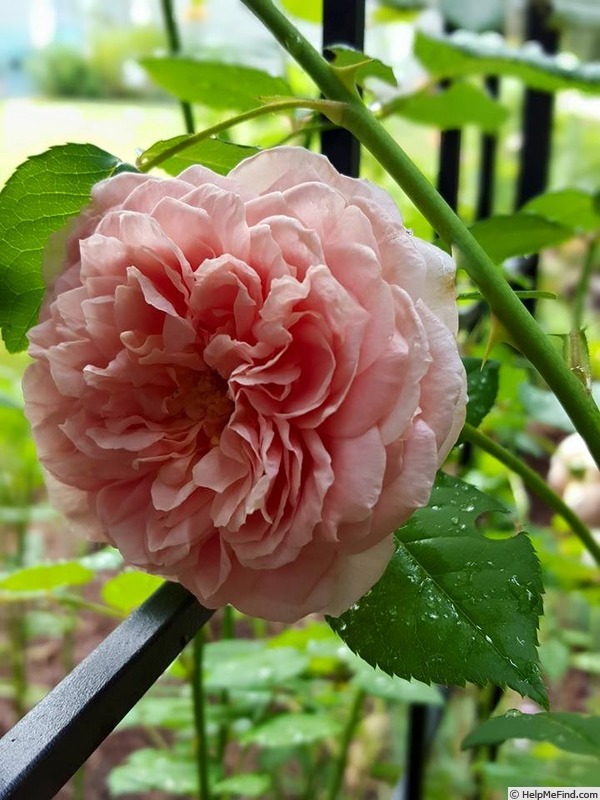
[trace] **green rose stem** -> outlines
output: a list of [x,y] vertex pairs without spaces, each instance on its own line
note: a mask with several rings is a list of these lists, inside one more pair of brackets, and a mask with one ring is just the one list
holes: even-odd
[[200,800],[210,800],[209,779],[209,758],[207,742],[206,716],[205,712],[206,696],[204,691],[203,676],[204,634],[202,630],[193,638],[193,661],[192,680],[194,715],[196,737],[199,790],[198,796]]
[[[228,722],[224,719],[219,726],[217,741],[216,761],[221,767],[224,774],[224,759],[230,733]],[[226,605],[222,610],[221,640],[230,640],[235,638],[235,627],[233,609],[232,605]],[[223,689],[220,693],[219,700],[221,707],[226,709],[230,704],[230,697],[227,689]]]
[[214,136],[234,126],[267,114],[294,109],[311,109],[327,115],[337,123],[341,119],[344,108],[344,104],[321,100],[313,100],[306,98],[290,98],[280,99],[274,98],[266,101],[264,105],[249,110],[185,138],[162,151],[155,156],[149,157],[143,152],[137,160],[136,164],[139,170],[144,173],[159,165],[173,156],[198,143]]
[[500,271],[472,236],[466,227],[402,149],[364,105],[355,90],[341,79],[339,72],[322,57],[270,0],[242,0],[314,81],[327,99],[343,104],[341,118],[333,121],[349,130],[372,154],[413,201],[443,240],[452,244],[462,258],[465,269],[481,290],[495,315],[511,333],[520,350],[538,370],[563,405],[600,467],[600,414],[595,404],[578,379],[558,357],[555,349],[539,326],[512,291]]
[[341,789],[347,764],[350,745],[357,728],[360,721],[362,708],[366,696],[365,691],[359,688],[355,692],[347,721],[345,726],[340,744],[340,749],[331,776],[327,793],[327,800],[337,800]]
[[[172,5],[172,0],[161,0],[161,8],[169,46],[169,51],[173,56],[181,52],[181,43]],[[195,128],[192,107],[190,103],[186,101],[180,101],[186,132],[193,135]]]
[[600,567],[600,548],[589,529],[582,521],[546,483],[539,475],[511,452],[471,425],[466,423],[462,432],[461,437],[487,453],[521,477],[525,485],[554,511],[565,520],[573,532],[579,539]]

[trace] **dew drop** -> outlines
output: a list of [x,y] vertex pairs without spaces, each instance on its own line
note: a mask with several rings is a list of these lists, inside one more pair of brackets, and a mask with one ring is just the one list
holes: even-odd
[[519,718],[517,717],[523,716],[523,714],[520,710],[516,709],[512,708],[514,709],[508,709],[505,714],[506,717],[515,718]]

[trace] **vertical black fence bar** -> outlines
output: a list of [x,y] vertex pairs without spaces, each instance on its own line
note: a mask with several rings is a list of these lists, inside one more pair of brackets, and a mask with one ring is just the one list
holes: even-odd
[[[525,93],[522,120],[522,146],[520,154],[519,174],[515,204],[517,210],[535,196],[545,190],[548,179],[551,151],[552,129],[554,106],[554,94],[537,90],[527,89]],[[525,34],[527,40],[537,41],[545,52],[551,54],[557,51],[559,38],[558,31],[551,26],[552,9],[550,0],[528,0],[526,11]],[[520,260],[519,272],[530,279],[535,290],[537,284],[539,255],[533,255]],[[523,302],[532,314],[535,309],[535,300],[531,299]]]
[[460,129],[443,131],[440,138],[439,167],[437,181],[437,188],[440,194],[453,210],[457,211],[460,176],[460,158],[462,133]]
[[[460,129],[442,131],[440,136],[439,161],[437,180],[437,190],[443,198],[455,212],[458,208],[458,199],[460,180],[460,166],[462,133]],[[446,22],[444,31],[448,34],[452,33],[455,29],[452,25]],[[440,85],[442,89],[446,89],[451,85],[451,81],[443,81]]]
[[[324,53],[327,57],[327,47],[337,44],[344,44],[359,50],[364,49],[365,9],[365,0],[323,0],[323,25],[322,44]],[[338,127],[322,131],[321,138],[321,151],[340,172],[352,177],[358,177],[360,165],[360,143],[347,131]]]
[[[520,155],[519,174],[517,186],[516,207],[519,208],[534,196],[544,191],[547,183],[550,162],[554,99],[553,93],[527,89],[525,93],[522,123],[523,142]],[[529,0],[526,11],[526,22],[525,29],[526,39],[538,42],[546,53],[552,54],[557,51],[559,38],[557,30],[551,26],[551,3],[547,0]]]
[[50,800],[75,773],[210,618],[214,612],[201,606],[191,594],[178,584],[166,583],[122,623],[72,672],[0,740],[0,800]]

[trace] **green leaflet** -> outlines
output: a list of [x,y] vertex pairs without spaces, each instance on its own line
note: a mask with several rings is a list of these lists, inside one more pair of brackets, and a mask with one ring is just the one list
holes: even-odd
[[213,795],[242,795],[246,797],[265,797],[271,785],[271,776],[263,773],[241,773],[217,782],[211,788]]
[[461,81],[454,83],[446,89],[423,90],[411,95],[400,97],[385,105],[385,115],[398,114],[420,124],[432,125],[442,130],[458,129],[470,124],[478,126],[487,133],[495,133],[508,117],[508,110],[493,98],[484,90],[470,83]]
[[439,472],[428,507],[419,510],[396,533],[398,548],[382,578],[359,602],[341,616],[328,621],[350,648],[372,665],[404,678],[416,678],[426,683],[463,684],[467,681],[482,685],[488,682],[512,688],[544,705],[547,701],[536,652],[538,619],[542,612],[540,567],[531,543],[524,533],[505,540],[491,540],[482,535],[475,526],[478,518],[483,512],[504,510],[498,502],[458,479]]
[[[302,673],[307,668],[309,657],[295,648],[287,647],[268,649],[260,647],[254,652],[240,653],[236,647],[232,647],[233,657],[219,659],[214,667],[207,663],[204,684],[207,691],[270,687],[285,684]],[[206,646],[214,648],[216,643],[212,643]]]
[[[161,162],[158,166],[171,175],[177,175],[186,168],[195,164],[200,164],[219,174],[225,175],[239,163],[243,160],[259,152],[259,148],[237,144],[216,138],[209,138],[191,145]],[[158,141],[140,155],[138,163],[142,165],[148,161],[152,160],[175,145],[193,137],[185,134],[166,140]]]
[[165,582],[162,578],[139,571],[125,571],[107,581],[102,588],[102,599],[110,606],[126,614],[132,611],[139,606],[155,591]]
[[27,592],[50,591],[59,588],[89,583],[94,577],[94,572],[76,561],[64,561],[37,565],[22,568],[0,578],[0,591],[17,592]]
[[233,109],[244,111],[255,107],[262,96],[291,96],[292,90],[286,80],[255,68],[236,64],[230,64],[217,61],[203,61],[181,57],[153,57],[141,59],[140,63],[155,83],[181,100],[197,103],[217,109]]
[[574,234],[571,228],[532,213],[524,213],[518,212],[513,214],[497,215],[475,223],[470,229],[472,234],[487,253],[493,260],[499,263],[510,257],[525,255],[538,252],[545,247],[553,246],[572,238]]
[[480,745],[498,744],[512,738],[529,739],[549,742],[563,750],[580,754],[590,755],[600,758],[600,716],[587,717],[577,713],[557,712],[550,712],[535,714],[525,714],[515,709],[511,709],[504,715],[490,718],[480,725],[465,738],[462,744],[463,749]]
[[479,358],[465,357],[462,360],[467,374],[468,400],[466,421],[476,428],[493,406],[495,402],[499,384],[499,371],[500,363],[496,361],[483,361]]
[[0,325],[7,348],[12,353],[27,347],[26,332],[35,324],[44,290],[41,265],[43,251],[50,235],[61,228],[70,217],[78,213],[89,198],[91,189],[95,183],[122,170],[133,169],[114,156],[90,144],[67,144],[53,147],[46,151],[30,158],[18,167],[0,193],[0,279],[3,288],[0,294]]
[[351,89],[356,85],[363,86],[366,79],[371,78],[376,78],[393,86],[397,86],[397,80],[391,67],[380,60],[355,49],[341,45],[337,45],[327,48],[334,56],[333,67],[342,81]]
[[341,733],[341,724],[326,713],[284,713],[274,717],[262,725],[248,730],[239,738],[242,744],[254,744],[264,748],[277,748],[292,747],[309,744],[333,737],[338,737]]
[[111,794],[117,796],[131,793],[145,795],[152,790],[160,790],[172,796],[187,795],[196,795],[198,784],[198,768],[191,754],[185,755],[174,752],[149,748],[144,748],[134,752],[121,764],[109,773],[108,783]]
[[545,193],[534,198],[521,209],[521,213],[531,213],[556,222],[571,229],[575,232],[592,232],[600,230],[600,211],[597,194],[579,189],[563,189]]

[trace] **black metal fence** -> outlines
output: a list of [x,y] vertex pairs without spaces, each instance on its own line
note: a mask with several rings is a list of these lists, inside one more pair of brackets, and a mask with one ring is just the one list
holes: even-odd
[[[178,585],[167,583],[119,626],[104,642],[0,740],[0,800],[45,800],[52,797],[77,771],[210,618],[214,611],[203,608],[191,594]],[[527,89],[523,102],[521,159],[515,204],[517,208],[545,188],[550,157],[553,104],[551,95]],[[398,800],[419,800],[423,794],[423,778],[429,748],[442,714],[439,709],[420,705],[410,707],[405,776],[395,795]],[[323,47],[341,42],[362,50],[364,38],[365,0],[324,0]],[[456,209],[459,195],[462,132],[449,130],[441,135],[437,186],[448,203]],[[322,133],[322,150],[340,171],[356,177],[359,171],[360,147],[348,132],[335,129]],[[496,137],[484,134],[481,141],[476,217],[488,216],[493,210]],[[528,0],[526,38],[538,40],[549,53],[557,49],[557,36],[549,24],[549,3]],[[534,258],[524,264],[529,275],[535,276],[538,261]],[[499,90],[498,78],[487,79],[488,90],[495,95]]]

